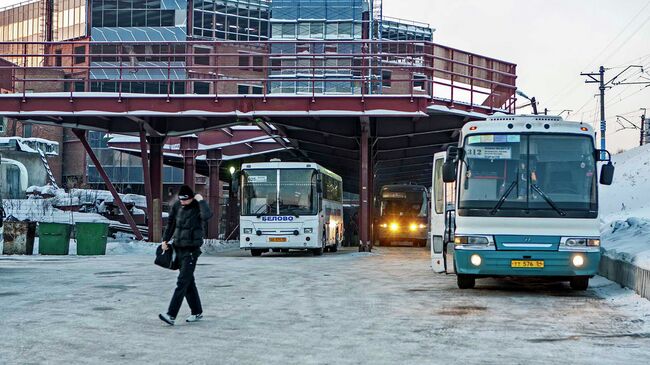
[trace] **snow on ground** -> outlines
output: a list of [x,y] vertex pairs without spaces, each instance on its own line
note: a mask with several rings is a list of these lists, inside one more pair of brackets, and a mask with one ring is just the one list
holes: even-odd
[[112,363],[161,364],[468,364],[645,364],[650,356],[650,302],[606,279],[594,278],[592,289],[576,293],[565,283],[539,281],[479,279],[475,290],[457,290],[454,276],[433,274],[427,250],[409,248],[378,248],[371,254],[360,254],[350,248],[315,258],[310,254],[272,254],[252,258],[247,251],[200,256],[195,274],[205,313],[204,321],[189,324],[183,321],[190,312],[184,302],[176,327],[167,327],[156,316],[165,310],[174,288],[177,273],[154,266],[152,256],[75,257],[11,256],[0,257],[0,339],[0,363],[101,364]]
[[611,257],[633,263],[637,266],[650,270],[650,197],[648,193],[650,189],[650,145],[646,145],[612,156],[616,168],[614,182],[611,186],[600,186],[601,229],[602,246],[605,250],[605,254]]

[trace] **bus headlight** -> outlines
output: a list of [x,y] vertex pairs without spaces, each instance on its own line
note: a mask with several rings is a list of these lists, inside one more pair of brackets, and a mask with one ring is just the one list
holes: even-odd
[[380,227],[383,228],[387,228],[388,226],[388,224],[387,223],[384,223],[380,224]]
[[477,254],[474,254],[470,256],[470,261],[472,265],[477,266],[477,267],[481,265],[482,261],[481,257]]
[[488,245],[490,244],[490,240],[488,237],[484,236],[455,236],[454,241],[455,245]]
[[423,229],[426,228],[426,224],[419,224],[418,227],[419,229]]
[[313,233],[313,228],[304,228],[304,230],[303,230],[305,234],[309,234]]
[[583,266],[585,262],[585,260],[584,256],[580,254],[575,254],[572,259],[572,263],[574,267],[579,268]]
[[579,237],[581,238],[567,238],[564,245],[568,247],[583,247],[587,246],[592,247],[599,247],[600,245],[600,239],[598,239]]
[[243,231],[244,234],[252,234],[253,231],[252,228],[244,228]]
[[396,222],[392,222],[389,227],[390,231],[395,232],[399,230],[399,226]]
[[413,223],[409,225],[409,230],[412,231],[417,231],[418,227],[418,225],[414,223]]

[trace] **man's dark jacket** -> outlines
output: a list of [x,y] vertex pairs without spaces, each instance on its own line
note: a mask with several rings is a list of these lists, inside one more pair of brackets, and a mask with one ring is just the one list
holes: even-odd
[[204,223],[212,217],[212,212],[204,200],[199,201],[194,200],[188,205],[184,206],[178,201],[173,205],[169,213],[169,217],[166,229],[164,233],[163,240],[168,241],[173,237],[174,240],[173,245],[178,248],[197,248],[202,245],[204,236]]

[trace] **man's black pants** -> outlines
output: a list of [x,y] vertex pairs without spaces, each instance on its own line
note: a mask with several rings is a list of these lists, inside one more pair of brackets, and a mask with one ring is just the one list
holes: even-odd
[[182,249],[177,249],[177,255],[179,262],[179,273],[177,281],[177,286],[172,297],[167,313],[171,317],[176,317],[182,304],[183,299],[185,298],[191,310],[191,314],[202,314],[202,307],[197,288],[195,283],[194,272],[198,257],[201,254],[199,249],[186,250]]

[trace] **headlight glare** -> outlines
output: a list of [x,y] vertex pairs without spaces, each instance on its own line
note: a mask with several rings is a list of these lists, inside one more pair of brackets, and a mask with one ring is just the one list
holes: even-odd
[[396,222],[392,222],[389,227],[390,227],[391,232],[392,231],[397,231],[399,230],[399,226]]
[[418,227],[417,224],[413,223],[409,225],[409,230],[412,231],[416,231]]

